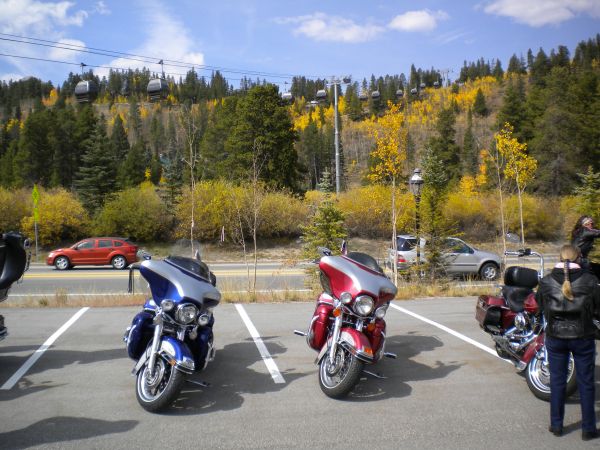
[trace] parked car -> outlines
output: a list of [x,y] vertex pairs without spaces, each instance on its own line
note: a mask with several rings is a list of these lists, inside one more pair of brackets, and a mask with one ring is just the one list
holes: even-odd
[[46,261],[48,265],[53,265],[59,270],[66,270],[75,266],[86,265],[111,265],[116,269],[124,269],[130,264],[137,261],[137,253],[138,247],[126,238],[102,237],[98,238],[89,238],[78,242],[71,247],[61,248],[51,251],[48,256]]
[[[476,249],[458,238],[450,237],[445,240],[442,255],[446,272],[449,276],[477,276],[484,280],[491,281],[497,279],[500,273],[501,257],[497,254]],[[416,263],[416,237],[411,235],[398,235],[397,240],[397,250],[390,249],[385,264],[392,268],[394,253],[397,259],[397,266],[400,271],[407,270],[412,265]],[[420,257],[422,262],[427,262],[427,242],[425,238],[420,238]]]

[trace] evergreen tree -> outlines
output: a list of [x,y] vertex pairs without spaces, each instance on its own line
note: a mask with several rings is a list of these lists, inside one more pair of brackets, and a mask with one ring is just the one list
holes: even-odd
[[112,150],[112,154],[115,161],[117,167],[124,161],[126,157],[130,147],[129,142],[127,138],[127,134],[124,128],[122,119],[120,114],[117,114],[115,118],[114,124],[111,132],[110,141]]
[[456,120],[455,113],[451,107],[443,109],[439,112],[436,125],[437,136],[432,137],[429,142],[429,146],[432,152],[444,165],[448,175],[448,179],[456,181],[459,177],[461,172],[460,163],[460,150],[455,141],[455,130],[454,128]]
[[132,96],[129,103],[129,135],[131,142],[136,143],[142,139],[142,124],[140,115],[139,106],[135,98]]
[[114,170],[113,160],[103,118],[101,118],[98,122],[93,134],[84,143],[85,152],[82,158],[82,164],[76,176],[75,187],[77,193],[85,207],[93,215],[97,214],[100,210],[106,198],[114,189],[116,174]]
[[52,173],[51,178],[51,185],[56,187],[61,186],[68,189],[72,188],[75,176],[78,169],[77,162],[78,158],[77,153],[79,149],[78,143],[74,142],[77,119],[73,108],[69,107],[59,109],[55,109],[52,114],[54,119],[52,127],[50,131],[49,138],[53,151],[53,156],[51,169]]
[[49,139],[50,130],[52,129],[52,122],[50,114],[46,109],[33,111],[26,119],[20,136],[19,149],[14,158],[14,171],[15,180],[18,186],[29,186],[36,182],[45,185],[49,185],[51,174],[51,170],[47,170],[52,167],[53,148]]
[[316,248],[320,247],[325,247],[335,252],[340,246],[341,241],[347,237],[347,232],[344,226],[344,216],[341,210],[339,210],[328,195],[325,200],[320,204],[314,217],[312,224],[302,227],[301,226],[304,245],[304,255],[308,258],[313,259],[321,256]]
[[503,104],[498,114],[497,125],[499,129],[506,123],[510,123],[514,129],[514,134],[522,143],[524,140],[522,134],[524,122],[526,121],[525,94],[523,79],[520,77],[515,78],[511,78],[506,89],[503,99]]
[[243,179],[251,166],[253,151],[255,147],[260,148],[261,153],[260,158],[265,163],[261,173],[261,178],[268,183],[278,187],[286,187],[296,191],[300,175],[298,164],[298,158],[294,144],[296,136],[288,110],[280,97],[276,85],[265,85],[252,88],[245,97],[240,100],[236,111],[237,115],[236,123],[225,143],[225,150],[228,155],[225,161],[229,173],[238,179]]
[[485,97],[480,87],[477,91],[473,107],[473,112],[477,115],[481,117],[487,116],[489,112],[486,104]]
[[119,186],[123,189],[137,186],[145,180],[145,177],[147,164],[145,160],[147,152],[145,147],[142,141],[139,141],[134,144],[131,147],[124,162],[121,167],[118,174]]

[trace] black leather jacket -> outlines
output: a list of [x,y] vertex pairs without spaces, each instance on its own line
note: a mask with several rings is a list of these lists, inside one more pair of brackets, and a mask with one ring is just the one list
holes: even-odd
[[562,285],[564,278],[563,269],[555,269],[541,280],[536,295],[536,299],[539,306],[539,314],[543,313],[547,321],[546,334],[551,337],[567,339],[586,338],[594,337],[596,328],[592,321],[594,319],[600,319],[600,288],[598,279],[592,274],[580,269],[570,270],[569,277],[574,297],[573,302],[563,297],[562,290]]
[[594,239],[600,238],[600,230],[594,229],[589,229],[584,227],[580,231],[572,240],[572,245],[576,246],[581,250],[582,258],[587,259],[589,253],[593,247]]

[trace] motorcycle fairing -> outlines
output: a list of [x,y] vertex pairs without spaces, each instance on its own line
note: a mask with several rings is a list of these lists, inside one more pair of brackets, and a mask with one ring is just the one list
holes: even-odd
[[531,360],[539,351],[544,345],[545,341],[545,333],[543,332],[536,337],[535,341],[528,346],[521,359],[527,365]]
[[207,307],[214,307],[219,303],[221,296],[219,291],[211,284],[199,277],[191,276],[188,272],[183,270],[172,264],[158,260],[145,260],[140,265],[140,273],[149,283],[153,298],[158,303],[167,298],[176,301],[187,299]]
[[339,299],[342,292],[348,292],[354,297],[362,294],[366,294],[378,299],[378,306],[393,299],[397,292],[396,286],[383,274],[376,272],[354,260],[341,256],[325,256],[320,259],[319,267],[328,277],[330,281],[333,296]]

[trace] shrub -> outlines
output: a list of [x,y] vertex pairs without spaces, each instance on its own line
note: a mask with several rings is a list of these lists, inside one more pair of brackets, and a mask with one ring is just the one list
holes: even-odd
[[106,202],[96,219],[94,226],[95,233],[99,235],[113,235],[130,237],[143,242],[165,239],[169,234],[172,222],[172,217],[152,184],[148,182],[144,182],[139,186],[119,192]]
[[[390,237],[392,232],[391,219],[391,201],[390,188],[382,185],[371,185],[352,189],[340,194],[338,198],[338,206],[345,216],[345,225],[350,235],[364,237]],[[396,221],[397,229],[407,232],[414,227],[414,197],[409,193],[396,192],[396,200],[397,216]]]
[[309,214],[309,207],[299,199],[286,192],[270,192],[265,197],[261,208],[262,222],[259,228],[259,233],[261,237],[298,236],[301,232],[300,227],[308,222],[307,218]]
[[0,232],[13,231],[20,231],[22,219],[32,213],[32,206],[31,191],[26,189],[8,190],[0,187]]
[[[38,233],[39,243],[44,246],[49,246],[60,242],[77,240],[88,233],[90,223],[88,215],[75,195],[62,188],[46,191],[40,188],[40,195],[38,207],[39,213]],[[31,205],[28,216],[22,218],[21,225],[24,233],[30,238],[34,238],[34,219]]]
[[496,218],[486,213],[489,203],[489,196],[485,194],[475,193],[466,196],[464,192],[453,192],[449,194],[444,210],[444,215],[451,223],[455,224],[461,233],[468,239],[484,240],[494,237],[497,231],[496,224]]

